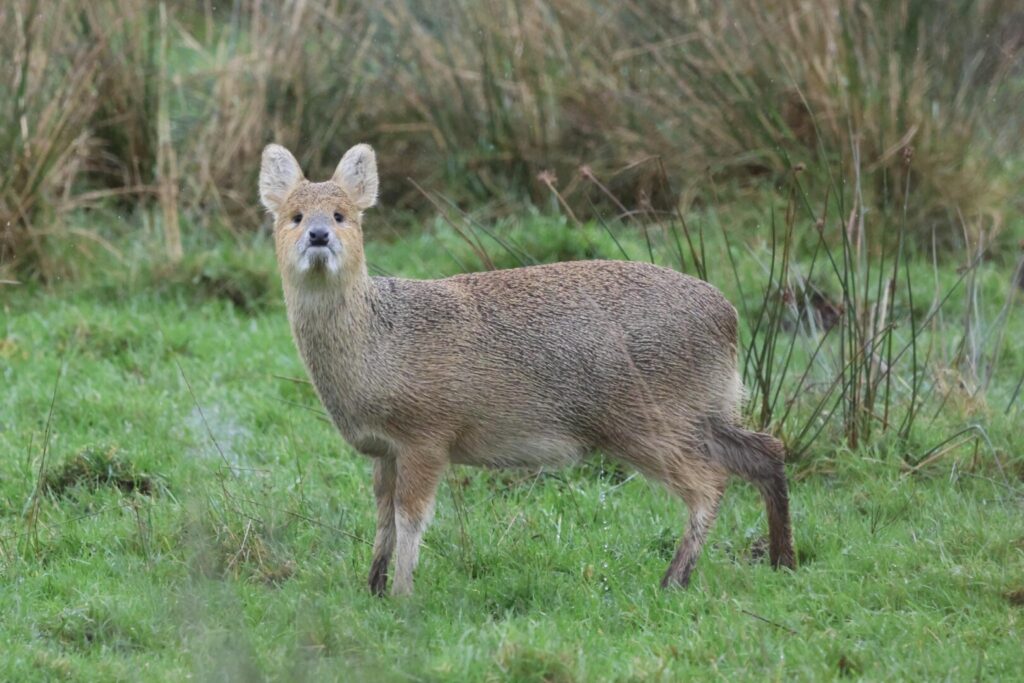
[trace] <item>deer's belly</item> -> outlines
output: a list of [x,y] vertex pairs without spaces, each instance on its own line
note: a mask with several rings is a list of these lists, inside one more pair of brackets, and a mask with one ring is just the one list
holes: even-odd
[[477,466],[502,468],[507,467],[559,467],[575,463],[587,455],[590,449],[583,443],[569,435],[555,434],[551,435],[533,434],[506,435],[477,433],[465,435],[455,443],[450,454],[452,462]]

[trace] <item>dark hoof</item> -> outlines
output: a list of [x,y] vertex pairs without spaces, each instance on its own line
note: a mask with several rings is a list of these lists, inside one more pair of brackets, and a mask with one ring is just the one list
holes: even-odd
[[383,597],[387,594],[388,574],[387,560],[380,558],[373,562],[369,577],[369,587],[372,594],[378,597]]
[[792,540],[786,540],[785,538],[780,542],[769,548],[769,554],[771,565],[775,570],[784,567],[792,570],[796,569],[797,563]]
[[785,568],[792,570],[796,570],[796,563],[795,558],[792,552],[785,552],[787,553],[782,553],[771,559],[771,564],[774,569]]
[[690,580],[689,575],[677,577],[670,572],[665,575],[661,581],[660,586],[663,589],[685,589],[689,586]]

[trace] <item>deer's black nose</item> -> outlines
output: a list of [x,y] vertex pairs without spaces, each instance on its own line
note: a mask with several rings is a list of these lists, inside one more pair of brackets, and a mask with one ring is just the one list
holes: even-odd
[[327,246],[329,241],[329,232],[327,228],[321,227],[311,227],[308,232],[309,242],[310,246],[316,246],[318,247]]

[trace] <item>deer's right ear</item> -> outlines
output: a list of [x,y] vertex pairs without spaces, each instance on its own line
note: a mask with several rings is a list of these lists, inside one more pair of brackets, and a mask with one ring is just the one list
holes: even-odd
[[259,187],[261,200],[264,206],[276,217],[279,209],[291,190],[302,180],[303,176],[297,160],[287,149],[280,145],[270,144],[265,147],[262,154],[262,162],[259,181]]

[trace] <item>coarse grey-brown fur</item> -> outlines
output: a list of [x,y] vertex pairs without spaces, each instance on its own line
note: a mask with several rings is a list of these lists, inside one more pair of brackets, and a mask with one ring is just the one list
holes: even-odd
[[[376,594],[385,591],[391,555],[396,557],[393,593],[410,593],[420,538],[431,516],[437,484],[448,462],[504,468],[570,465],[597,449],[628,463],[682,497],[692,512],[688,529],[662,585],[686,585],[731,474],[753,482],[764,496],[769,518],[771,558],[775,566],[794,566],[782,443],[767,435],[747,431],[738,425],[742,388],[737,371],[737,313],[719,291],[703,281],[654,265],[611,261],[581,261],[465,275],[426,281],[367,276],[362,240],[362,211],[374,204],[377,190],[376,159],[364,144],[349,151],[328,183],[306,182],[288,150],[272,144],[265,152],[260,194],[275,217],[275,236],[290,323],[300,352],[319,395],[341,435],[356,449],[375,459],[374,482],[379,517],[369,586]],[[310,234],[331,226],[328,246],[312,247]]]

